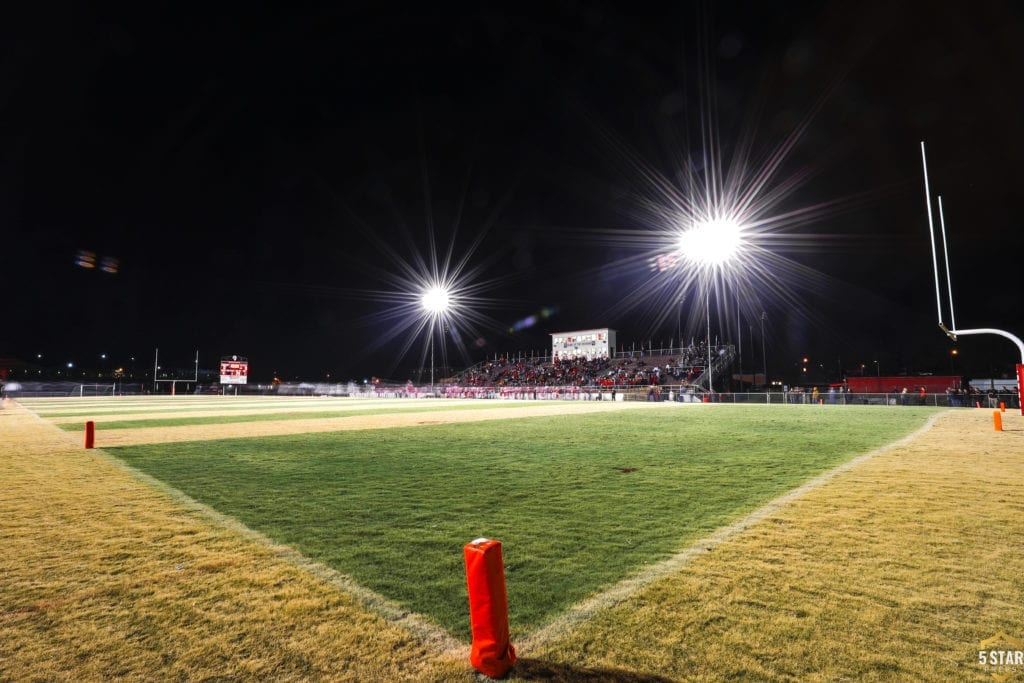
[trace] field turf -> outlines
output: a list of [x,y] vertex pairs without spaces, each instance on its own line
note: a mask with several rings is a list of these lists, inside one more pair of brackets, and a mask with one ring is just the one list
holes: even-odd
[[822,472],[921,427],[934,410],[914,408],[743,406],[666,406],[662,409],[317,434],[108,448],[114,456],[284,544],[425,615],[464,640],[469,637],[461,546],[484,535],[503,541],[513,631],[517,636],[535,629],[575,603],[664,558]]

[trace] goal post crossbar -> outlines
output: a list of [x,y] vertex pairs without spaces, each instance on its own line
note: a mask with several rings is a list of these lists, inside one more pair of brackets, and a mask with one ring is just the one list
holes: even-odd
[[925,142],[920,143],[927,208],[929,234],[931,245],[939,328],[955,343],[959,336],[989,334],[1000,336],[1010,340],[1016,345],[1020,356],[1020,361],[1016,366],[1018,381],[1018,397],[1020,401],[1022,415],[1024,415],[1024,342],[1017,336],[1004,330],[993,328],[956,329],[954,305],[944,218],[940,196],[939,201],[942,241],[945,258],[946,279],[949,301],[952,329],[947,328],[943,320],[943,305],[941,297],[940,276],[935,235],[935,228],[932,215],[932,203],[928,177]]
[[[77,390],[77,394],[80,398],[86,396],[86,389],[91,389],[90,396],[101,396],[109,394],[112,396],[116,393],[116,384],[112,383],[83,383],[78,385]],[[71,390],[70,395],[76,394],[75,390]]]

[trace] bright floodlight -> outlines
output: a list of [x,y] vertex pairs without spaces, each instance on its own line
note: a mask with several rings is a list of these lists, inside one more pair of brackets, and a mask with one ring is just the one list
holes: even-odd
[[435,286],[426,290],[423,294],[421,300],[422,307],[429,313],[433,315],[440,315],[447,311],[450,305],[450,298],[448,290],[439,286]]
[[678,247],[682,257],[694,263],[714,267],[727,263],[738,251],[743,241],[742,228],[739,223],[731,219],[713,219],[694,223],[692,227],[682,233],[678,241]]

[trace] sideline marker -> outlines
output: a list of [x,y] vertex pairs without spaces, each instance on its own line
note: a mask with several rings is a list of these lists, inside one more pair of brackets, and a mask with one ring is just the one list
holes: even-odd
[[474,668],[492,679],[503,678],[515,663],[515,651],[510,642],[509,633],[507,597],[500,541],[483,538],[478,538],[464,546],[472,635],[470,662]]
[[95,441],[95,425],[94,421],[87,421],[85,428],[85,449],[93,449]]
[[994,427],[995,431],[1003,431],[1002,422],[1000,411],[996,410],[997,411],[993,411],[993,415]]
[[999,404],[1000,412],[1005,412],[1006,408],[1005,402],[1000,402]]

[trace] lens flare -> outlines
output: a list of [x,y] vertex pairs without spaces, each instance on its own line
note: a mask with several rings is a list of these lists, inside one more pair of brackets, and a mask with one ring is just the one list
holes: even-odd
[[434,316],[439,316],[444,314],[449,308],[451,304],[451,298],[448,290],[441,286],[435,285],[428,288],[423,294],[421,298],[421,303],[424,309],[430,314]]
[[709,292],[724,331],[735,339],[745,328],[738,320],[757,321],[764,310],[784,310],[809,325],[824,325],[808,301],[835,286],[852,287],[785,255],[822,249],[823,244],[840,245],[844,235],[828,235],[821,225],[826,218],[866,203],[875,192],[862,192],[795,207],[792,200],[817,173],[819,167],[803,165],[792,169],[787,163],[830,93],[824,92],[789,133],[756,151],[753,125],[722,146],[713,105],[713,83],[702,83],[700,112],[681,119],[699,122],[699,135],[692,130],[673,130],[666,135],[664,148],[657,153],[670,160],[665,167],[656,166],[603,123],[590,119],[619,166],[618,171],[627,184],[615,190],[620,199],[616,207],[627,220],[622,227],[606,229],[586,228],[585,240],[614,246],[618,259],[591,269],[587,276],[599,275],[618,291],[618,301],[604,311],[609,322],[630,313],[648,337],[669,328],[683,336],[682,317],[686,316],[686,336],[704,328],[706,299]]
[[718,268],[728,263],[740,252],[743,242],[743,231],[741,226],[736,220],[716,218],[697,222],[680,234],[678,241],[678,249],[681,257],[690,263],[701,267]]
[[[425,232],[413,234],[399,204],[386,192],[380,193],[389,215],[403,217],[397,223],[384,227],[367,222],[339,197],[334,197],[348,222],[379,253],[379,258],[362,259],[356,264],[378,288],[356,290],[301,286],[304,291],[380,303],[377,311],[351,319],[353,325],[374,330],[359,357],[367,356],[399,340],[388,371],[393,374],[413,349],[417,349],[420,371],[427,366],[430,356],[436,355],[438,369],[449,366],[449,351],[454,349],[465,367],[474,363],[470,355],[488,346],[489,332],[503,332],[506,325],[487,314],[486,310],[508,306],[514,302],[488,295],[518,279],[519,275],[492,275],[507,254],[507,250],[485,245],[485,240],[511,195],[511,189],[485,204],[476,203],[468,208],[466,198],[473,186],[471,174],[467,174],[459,195],[444,218],[449,220],[446,241],[439,241],[428,170],[424,161],[421,171]],[[459,233],[464,223],[472,223],[472,230]],[[482,215],[471,215],[474,210],[482,211]]]

